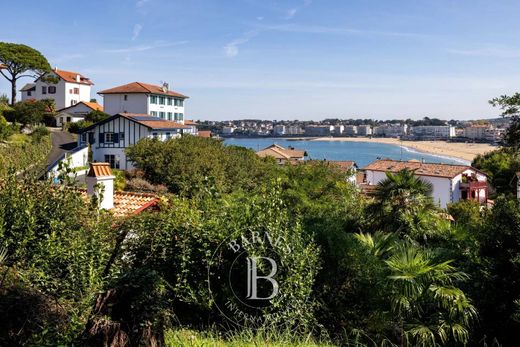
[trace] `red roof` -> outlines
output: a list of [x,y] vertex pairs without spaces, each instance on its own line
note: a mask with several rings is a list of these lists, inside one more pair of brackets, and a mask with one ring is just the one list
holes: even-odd
[[99,162],[97,163],[90,163],[90,168],[87,174],[87,177],[102,177],[113,176],[109,163]]
[[128,119],[132,120],[149,128],[153,130],[166,129],[189,129],[192,127],[173,121],[167,120],[157,117],[151,116],[144,114],[120,113],[119,115]]
[[163,86],[154,85],[141,82],[133,82],[131,83],[98,92],[99,95],[108,94],[129,94],[136,93],[151,94],[155,94],[171,96],[181,98],[189,98],[182,94],[169,90],[163,90]]
[[211,136],[211,131],[198,131],[198,136],[201,137],[210,138]]
[[[89,78],[86,77],[79,73],[75,72],[62,70],[55,69],[51,71],[54,73],[66,82],[83,84],[88,85],[93,85]],[[79,82],[77,78],[77,77],[79,76]]]
[[[133,215],[156,206],[160,199],[154,194],[131,192],[121,191],[123,192],[114,192],[113,198],[114,206],[110,211],[112,212],[115,217],[123,217]],[[90,197],[87,195],[87,191],[84,189],[77,189],[85,201],[89,201]]]
[[402,161],[386,159],[378,160],[364,167],[363,170],[390,172],[395,173],[404,169],[412,170],[416,175],[442,177],[449,178],[453,178],[465,171],[470,169],[481,173],[480,171],[470,166],[432,163],[424,163],[417,161]]
[[63,109],[58,110],[58,112],[61,112],[68,109],[73,108],[81,104],[83,104],[93,110],[100,111],[104,111],[103,106],[102,106],[96,102],[89,102],[81,101],[77,103],[77,104],[63,108]]

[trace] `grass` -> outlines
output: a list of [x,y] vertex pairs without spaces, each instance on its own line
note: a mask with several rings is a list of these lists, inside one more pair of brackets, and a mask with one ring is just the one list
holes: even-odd
[[26,143],[31,141],[31,137],[28,135],[21,133],[16,133],[12,135],[7,139],[8,144],[9,143],[14,144],[21,144]]
[[255,347],[259,346],[280,347],[284,346],[291,347],[299,346],[308,347],[331,347],[335,345],[324,342],[316,342],[312,336],[296,336],[289,334],[276,334],[261,332],[245,331],[232,333],[224,335],[210,331],[202,332],[186,329],[180,329],[167,331],[165,338],[166,346],[193,347]]

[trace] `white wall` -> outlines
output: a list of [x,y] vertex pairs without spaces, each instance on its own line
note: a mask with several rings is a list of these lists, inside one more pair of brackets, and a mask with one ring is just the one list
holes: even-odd
[[[36,89],[29,98],[22,94],[22,98],[26,98],[39,100],[46,99],[53,99],[56,105],[56,109],[59,110],[71,106],[73,99],[77,104],[81,101],[90,102],[91,87],[90,85],[65,82],[61,78],[57,84],[43,82],[40,78],[35,83],[36,85]],[[49,94],[48,89],[49,86],[56,86],[56,94]],[[71,88],[74,93],[74,88],[79,88],[79,94],[70,93]],[[47,94],[42,94],[42,88],[43,86],[47,87]],[[45,76],[52,76],[58,78],[55,73],[51,72]]]
[[[104,111],[110,115],[114,115],[120,113],[126,112],[129,113],[144,114],[148,114],[147,95],[145,94],[105,94],[103,97],[103,103]],[[126,95],[127,95],[127,99],[125,102],[124,97]]]
[[[68,163],[69,168],[74,168],[83,167],[88,165],[88,147],[85,147],[71,153],[65,153],[65,157],[62,161]],[[56,162],[52,167],[48,168],[48,175],[51,177],[57,177],[58,173],[59,162]]]

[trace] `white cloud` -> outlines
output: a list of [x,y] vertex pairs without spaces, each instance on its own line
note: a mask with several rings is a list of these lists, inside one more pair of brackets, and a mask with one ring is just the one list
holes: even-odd
[[143,28],[144,27],[140,24],[135,24],[133,30],[132,41],[136,40],[140,34]]
[[257,31],[251,31],[244,33],[244,35],[240,38],[234,40],[230,42],[224,46],[224,51],[226,56],[231,58],[237,56],[239,52],[239,46],[248,42],[251,38],[255,37],[258,33]]
[[134,46],[124,48],[112,49],[108,49],[102,51],[105,53],[128,53],[141,52],[155,49],[181,45],[188,43],[188,41],[177,41],[179,42],[167,43],[162,43],[146,45]]

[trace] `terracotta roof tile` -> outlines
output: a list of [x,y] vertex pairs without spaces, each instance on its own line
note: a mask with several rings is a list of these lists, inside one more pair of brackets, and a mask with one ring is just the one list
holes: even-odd
[[[123,217],[128,216],[139,213],[143,211],[153,207],[157,205],[159,199],[156,195],[152,194],[131,192],[114,192],[114,207],[110,210],[115,217]],[[79,189],[80,194],[85,201],[89,201],[89,198],[85,189]]]
[[182,98],[189,98],[184,95],[171,90],[163,91],[162,86],[154,85],[141,82],[133,82],[127,84],[112,88],[108,89],[98,92],[98,94],[120,94],[127,93],[129,94],[134,93],[155,94],[171,96]]
[[[83,84],[88,85],[93,85],[89,78],[86,77],[79,73],[75,72],[56,69],[52,70],[52,71],[62,79],[67,82]],[[79,76],[79,83],[77,80],[77,76]]]
[[198,136],[201,137],[210,138],[211,136],[211,131],[198,131]]
[[272,156],[278,159],[300,159],[307,155],[306,151],[302,150],[291,149],[291,148],[287,149],[283,147],[276,144],[272,144],[272,145],[265,148],[257,152],[260,157]]
[[88,177],[102,177],[113,176],[109,163],[104,163],[100,162],[98,163],[90,163],[90,168],[87,174]]
[[167,120],[157,117],[151,116],[144,114],[120,113],[119,115],[125,117],[150,128],[153,130],[165,129],[163,130],[172,129],[189,129],[192,127],[173,121]]
[[425,176],[430,176],[452,178],[460,174],[464,171],[470,169],[477,171],[479,171],[471,166],[461,165],[440,164],[434,163],[424,163],[416,161],[401,161],[385,159],[381,160],[378,160],[364,167],[363,170],[390,172],[394,173],[404,169],[413,170],[416,175]]

